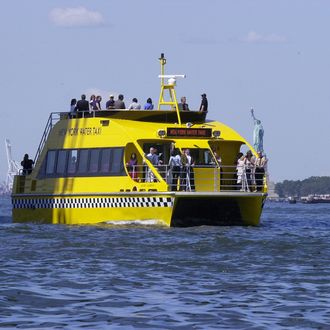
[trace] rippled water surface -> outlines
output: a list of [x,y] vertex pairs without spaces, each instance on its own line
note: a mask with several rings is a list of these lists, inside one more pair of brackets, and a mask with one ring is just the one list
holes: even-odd
[[306,205],[302,204],[266,203],[262,217],[262,224],[258,227],[217,227],[169,228],[137,225],[125,226],[104,225],[94,226],[78,226],[19,224],[12,224],[10,198],[0,198],[0,328],[87,329],[330,329],[330,204]]

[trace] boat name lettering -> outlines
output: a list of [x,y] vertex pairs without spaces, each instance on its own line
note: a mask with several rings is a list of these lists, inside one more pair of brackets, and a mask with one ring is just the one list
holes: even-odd
[[59,135],[62,136],[69,135],[69,136],[88,135],[101,135],[102,133],[102,128],[100,127],[86,127],[84,128],[79,128],[61,129],[59,131]]
[[207,128],[195,128],[197,129],[191,128],[167,128],[167,136],[170,136],[175,137],[173,136],[182,137],[211,137],[212,133],[212,130]]

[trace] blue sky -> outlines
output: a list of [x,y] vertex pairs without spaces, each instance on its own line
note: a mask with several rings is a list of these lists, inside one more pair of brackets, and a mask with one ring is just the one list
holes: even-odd
[[[100,92],[105,98],[111,93],[124,93],[127,104],[135,96],[142,104],[150,96],[156,103],[159,95],[159,54],[164,52],[168,62],[165,72],[188,75],[186,79],[178,81],[177,96],[185,95],[191,108],[199,107],[201,92],[207,93],[209,102],[209,117],[230,125],[252,143],[253,125],[249,108],[254,107],[256,117],[261,120],[265,130],[264,145],[269,161],[270,178],[276,182],[286,179],[303,179],[310,176],[330,175],[329,131],[330,119],[330,51],[329,34],[330,1],[324,0],[150,0],[96,0],[92,1],[72,0],[39,0],[23,1],[1,1],[0,30],[2,44],[0,53],[2,104],[0,115],[0,141],[10,138],[14,158],[20,161],[26,152],[34,156],[50,112],[68,110],[70,99],[85,93]],[[7,169],[6,153],[3,141],[0,166],[0,180],[5,180]]]

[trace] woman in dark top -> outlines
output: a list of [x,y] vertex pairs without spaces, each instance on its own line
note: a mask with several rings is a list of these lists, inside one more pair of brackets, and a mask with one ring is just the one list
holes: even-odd
[[150,97],[149,99],[148,97],[147,102],[144,107],[145,110],[153,110],[153,106],[154,107],[152,103],[152,99]]
[[137,157],[135,153],[133,152],[131,155],[129,162],[128,161],[127,166],[129,173],[133,180],[137,180],[137,166],[138,162],[137,161]]

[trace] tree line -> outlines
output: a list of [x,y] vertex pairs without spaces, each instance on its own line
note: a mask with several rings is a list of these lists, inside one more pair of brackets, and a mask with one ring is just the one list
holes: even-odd
[[326,176],[318,177],[314,176],[303,180],[285,180],[282,182],[275,184],[275,192],[281,197],[285,197],[292,196],[297,197],[306,196],[310,194],[330,194],[330,177]]

